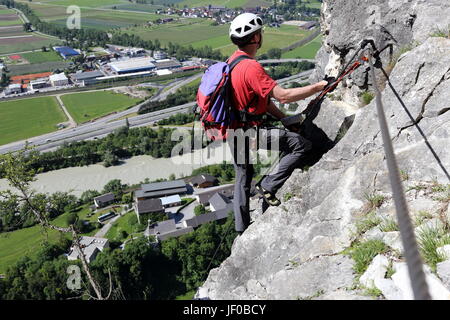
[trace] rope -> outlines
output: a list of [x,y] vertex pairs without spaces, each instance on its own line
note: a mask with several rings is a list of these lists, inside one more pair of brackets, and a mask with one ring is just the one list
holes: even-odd
[[382,97],[381,92],[376,83],[376,79],[373,61],[373,50],[369,48],[369,61],[371,72],[372,83],[376,91],[376,101],[377,111],[383,142],[388,170],[400,231],[413,292],[416,300],[431,300],[431,299],[422,266],[422,261],[419,253],[412,223],[410,218],[398,167],[392,143],[382,102]]

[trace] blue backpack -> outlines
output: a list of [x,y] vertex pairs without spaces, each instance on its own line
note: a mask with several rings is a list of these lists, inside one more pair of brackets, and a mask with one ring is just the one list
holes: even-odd
[[238,112],[232,104],[231,93],[231,72],[237,64],[244,60],[253,58],[246,55],[241,55],[230,63],[226,62],[220,62],[213,65],[208,68],[202,78],[197,94],[197,104],[200,109],[200,119],[208,137],[212,140],[226,140],[227,133],[227,129],[235,129],[240,121]]

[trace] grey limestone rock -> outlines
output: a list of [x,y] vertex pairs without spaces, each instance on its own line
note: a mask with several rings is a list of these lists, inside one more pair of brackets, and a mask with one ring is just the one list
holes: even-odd
[[[356,108],[354,101],[343,94],[345,106],[326,101],[314,122],[333,140],[346,117],[354,113],[354,120],[340,141],[308,171],[296,170],[278,193],[283,205],[270,208],[263,214],[255,210],[253,214],[254,223],[234,242],[231,254],[218,268],[212,270],[196,297],[216,299],[292,299],[314,297],[343,298],[360,297],[358,293],[344,290],[352,285],[354,277],[351,259],[341,253],[355,241],[355,223],[367,201],[364,195],[370,192],[391,193],[376,109],[374,101],[362,108]],[[429,36],[437,25],[446,25],[450,3],[446,1],[403,0],[399,1],[369,0],[339,1],[325,0],[322,10],[323,48],[319,51],[316,78],[346,63],[360,40],[371,36],[380,45],[389,40],[395,43],[394,55],[402,47],[417,41],[410,51],[404,53],[390,73],[391,82],[404,103],[403,107],[392,90],[377,71],[379,82],[383,83],[383,101],[399,167],[408,172],[411,181],[429,181],[433,179],[439,183],[450,183],[446,171],[450,170],[450,114],[449,109],[450,39]],[[361,73],[343,87],[344,92],[355,85],[362,90],[368,89],[367,69],[362,68]],[[391,279],[380,284],[388,297],[398,297],[399,293]],[[397,233],[390,233],[384,240],[394,247],[400,247]],[[379,11],[381,23],[377,29],[366,21],[374,21]],[[387,51],[382,57],[386,65],[390,56]],[[417,126],[411,122],[404,107],[408,110]],[[286,193],[293,195],[288,201],[283,201]],[[445,291],[440,288],[437,296],[444,297]],[[401,292],[403,298],[410,298],[409,292]],[[401,283],[406,277],[396,276]]]

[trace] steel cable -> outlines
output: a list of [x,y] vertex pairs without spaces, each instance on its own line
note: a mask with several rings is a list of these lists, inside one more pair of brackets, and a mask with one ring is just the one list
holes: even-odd
[[409,274],[412,289],[416,300],[431,300],[426,280],[421,257],[419,253],[412,223],[410,218],[398,167],[390,135],[382,101],[382,95],[376,83],[376,79],[373,61],[373,50],[369,48],[369,61],[371,73],[372,83],[376,91],[376,101],[377,111],[382,137],[389,177],[393,195],[399,227]]

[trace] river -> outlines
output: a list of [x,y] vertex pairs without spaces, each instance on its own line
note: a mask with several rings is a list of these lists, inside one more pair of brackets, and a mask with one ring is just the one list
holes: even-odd
[[[130,184],[136,184],[148,178],[152,180],[160,178],[169,178],[170,174],[175,174],[176,178],[190,175],[193,169],[212,164],[222,163],[223,160],[230,161],[232,156],[226,146],[213,148],[209,158],[206,150],[198,150],[194,153],[170,158],[162,158],[156,159],[149,156],[138,156],[124,160],[122,165],[106,168],[100,164],[78,167],[67,168],[39,174],[36,181],[32,183],[32,188],[38,192],[42,193],[69,192],[79,197],[85,191],[90,189],[101,191],[106,183],[114,179],[120,179],[122,183]],[[0,179],[0,190],[5,190],[10,188],[8,182],[4,179]]]

